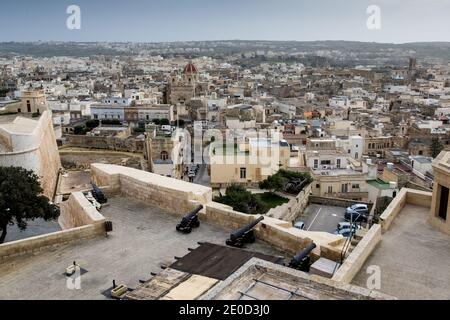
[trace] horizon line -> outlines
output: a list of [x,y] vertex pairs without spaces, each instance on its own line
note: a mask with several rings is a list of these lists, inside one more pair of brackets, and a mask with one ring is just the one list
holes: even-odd
[[374,41],[352,40],[279,40],[257,39],[218,39],[214,40],[185,40],[163,41],[126,41],[120,40],[108,41],[100,40],[90,41],[68,40],[31,40],[25,41],[9,40],[0,40],[0,43],[14,43],[23,44],[46,43],[103,43],[132,44],[161,44],[165,43],[206,42],[276,42],[295,42],[302,43],[325,42],[351,42],[373,44],[405,45],[410,44],[416,44],[423,43],[428,44],[439,43],[450,44],[450,40],[448,41],[424,41],[402,42],[382,42]]

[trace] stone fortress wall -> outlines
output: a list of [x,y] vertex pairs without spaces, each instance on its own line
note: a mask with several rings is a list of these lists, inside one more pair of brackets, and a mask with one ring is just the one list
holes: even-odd
[[43,194],[51,199],[53,196],[61,164],[52,121],[51,112],[46,109],[37,120],[17,116],[11,123],[0,124],[0,166],[10,166],[23,167],[27,169],[32,170],[40,177],[41,185],[44,190]]
[[105,219],[87,199],[82,192],[71,193],[71,195],[68,200],[60,204],[61,214],[58,221],[62,229],[62,231],[52,233],[16,241],[8,242],[0,245],[0,261],[13,257],[31,253],[35,253],[41,250],[80,240],[93,238],[105,234]]
[[[200,214],[200,219],[209,223],[230,230],[234,230],[247,224],[258,217],[234,211],[231,207],[212,201],[212,189],[210,188],[130,168],[105,164],[91,164],[91,170],[93,181],[101,187],[106,187],[111,193],[133,198],[148,204],[156,205],[175,215],[183,216],[201,203],[204,207]],[[344,243],[344,238],[324,232],[310,232],[294,228],[291,223],[266,216],[264,221],[255,228],[256,234],[258,238],[290,254],[296,254],[301,250],[305,248],[313,241],[317,244],[317,249],[313,252],[314,258],[323,257],[337,261],[339,260]]]

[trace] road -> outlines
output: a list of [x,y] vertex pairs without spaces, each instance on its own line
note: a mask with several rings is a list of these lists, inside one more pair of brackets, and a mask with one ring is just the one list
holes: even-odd
[[331,233],[334,233],[339,222],[345,221],[344,214],[345,216],[345,208],[311,204],[306,208],[304,215],[297,220],[305,222],[305,230],[312,231],[323,231]]
[[194,179],[194,183],[197,184],[210,187],[210,178],[208,174],[207,165],[203,164],[204,165],[200,165],[200,168],[195,178]]

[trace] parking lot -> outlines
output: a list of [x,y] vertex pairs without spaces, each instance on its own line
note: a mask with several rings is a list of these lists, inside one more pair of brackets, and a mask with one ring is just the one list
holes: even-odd
[[304,222],[305,226],[305,230],[310,231],[322,231],[332,233],[336,231],[337,224],[340,222],[345,221],[344,214],[345,216],[345,208],[341,207],[327,206],[324,205],[310,204],[306,209],[304,214],[297,220]]

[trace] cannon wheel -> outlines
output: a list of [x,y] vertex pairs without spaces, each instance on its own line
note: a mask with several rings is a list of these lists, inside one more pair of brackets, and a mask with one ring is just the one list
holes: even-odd
[[226,245],[237,248],[243,248],[244,245],[243,244],[241,241],[237,241],[235,242],[228,239],[227,241],[226,239]]

